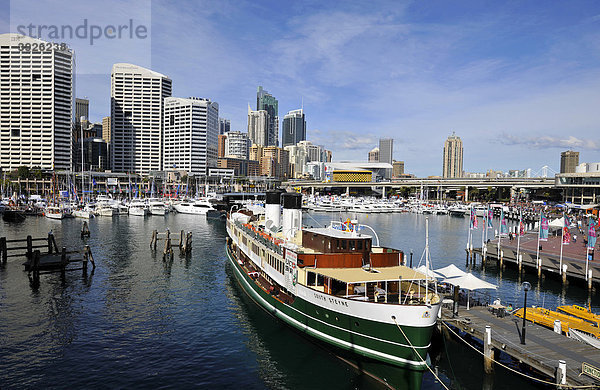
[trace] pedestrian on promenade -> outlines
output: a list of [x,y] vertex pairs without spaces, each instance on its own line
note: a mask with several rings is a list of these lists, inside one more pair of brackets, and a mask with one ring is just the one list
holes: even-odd
[[577,241],[577,235],[575,235],[577,234],[573,235],[573,242],[576,243]]

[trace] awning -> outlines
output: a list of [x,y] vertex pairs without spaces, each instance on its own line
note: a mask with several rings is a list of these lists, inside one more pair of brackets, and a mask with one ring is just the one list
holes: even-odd
[[453,264],[448,265],[448,266],[435,270],[436,273],[440,275],[444,278],[450,278],[459,276],[463,276],[467,274],[466,272],[461,270]]
[[469,290],[488,289],[497,289],[497,286],[478,278],[470,273],[468,273],[462,276],[453,277],[444,279],[442,282],[450,284],[454,286],[458,286],[463,289]]
[[425,265],[421,265],[421,266],[415,269],[417,271],[430,277],[435,278],[444,278],[445,276],[433,270],[429,269],[427,269]]

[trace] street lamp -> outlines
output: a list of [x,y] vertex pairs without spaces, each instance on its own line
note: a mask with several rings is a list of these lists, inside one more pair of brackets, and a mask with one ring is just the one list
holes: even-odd
[[523,283],[524,298],[523,315],[522,329],[521,336],[521,344],[523,345],[527,344],[525,343],[526,323],[526,319],[527,297],[527,293],[531,288],[531,284],[527,281]]

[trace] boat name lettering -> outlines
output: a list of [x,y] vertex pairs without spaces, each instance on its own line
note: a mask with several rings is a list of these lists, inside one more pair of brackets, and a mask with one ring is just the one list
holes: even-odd
[[582,373],[594,378],[600,380],[600,369],[596,368],[596,367],[584,362],[582,364]]
[[344,301],[337,299],[329,297],[322,296],[318,294],[314,293],[314,298],[322,301],[331,303],[337,305],[348,307],[348,303]]

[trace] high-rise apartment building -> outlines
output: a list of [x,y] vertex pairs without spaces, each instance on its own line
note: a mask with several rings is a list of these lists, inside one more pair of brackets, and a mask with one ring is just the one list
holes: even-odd
[[399,177],[399,176],[404,174],[404,161],[398,161],[394,160],[392,164],[393,168],[392,169],[392,177]]
[[219,118],[219,134],[221,135],[226,133],[230,131],[231,129],[231,123],[229,119],[221,118]]
[[379,162],[385,163],[392,164],[393,160],[393,139],[389,138],[383,138],[379,140]]
[[[0,87],[3,91],[0,95],[0,166],[6,170],[16,169],[21,166],[38,167],[45,169],[69,169],[71,165],[72,151],[73,82],[74,56],[73,51],[67,47],[62,50],[49,43],[18,34],[0,34]],[[53,46],[51,50],[23,50],[22,46],[27,44],[45,47]]]
[[79,123],[82,119],[89,120],[89,101],[88,99],[76,98],[75,101],[75,116],[74,121],[75,123]]
[[163,123],[163,107],[165,98],[171,96],[172,82],[167,76],[136,65],[124,63],[113,64],[111,76],[111,126],[112,134],[111,151],[112,169],[117,172],[129,172],[146,175],[151,171],[162,169]]
[[455,178],[462,177],[463,167],[463,147],[462,140],[453,132],[451,136],[448,137],[444,144],[443,159],[443,178]]
[[265,146],[278,146],[279,128],[278,105],[278,100],[261,87],[260,85],[257,90],[257,106],[256,110],[259,111],[263,110],[267,112],[267,129],[266,142]]
[[285,115],[283,120],[282,137],[282,146],[294,145],[301,141],[306,140],[306,124],[305,115],[302,109],[290,111]]
[[252,144],[263,146],[268,146],[268,126],[269,116],[267,111],[263,110],[253,111],[248,104],[248,136]]
[[571,150],[567,150],[569,151],[561,152],[560,173],[576,173],[576,168],[579,164],[579,153]]
[[309,141],[301,141],[294,145],[289,145],[284,148],[289,154],[289,162],[291,171],[289,176],[299,178],[308,172],[308,164],[312,162],[327,162],[327,151],[320,145],[315,145]]
[[250,141],[247,134],[239,131],[231,131],[226,133],[225,146],[225,157],[244,159],[248,159],[250,145]]
[[189,175],[206,175],[208,167],[217,167],[219,122],[218,115],[219,107],[217,103],[203,98],[185,98],[167,97],[164,104],[164,157],[163,170],[174,168],[187,171]]
[[103,138],[105,142],[110,143],[111,141],[111,120],[110,116],[106,116],[108,117],[103,117],[102,122],[102,138]]
[[378,147],[374,147],[368,154],[368,162],[379,162],[379,155],[380,151]]
[[221,158],[225,157],[225,142],[227,138],[228,137],[224,134],[219,134],[218,137],[217,158]]

